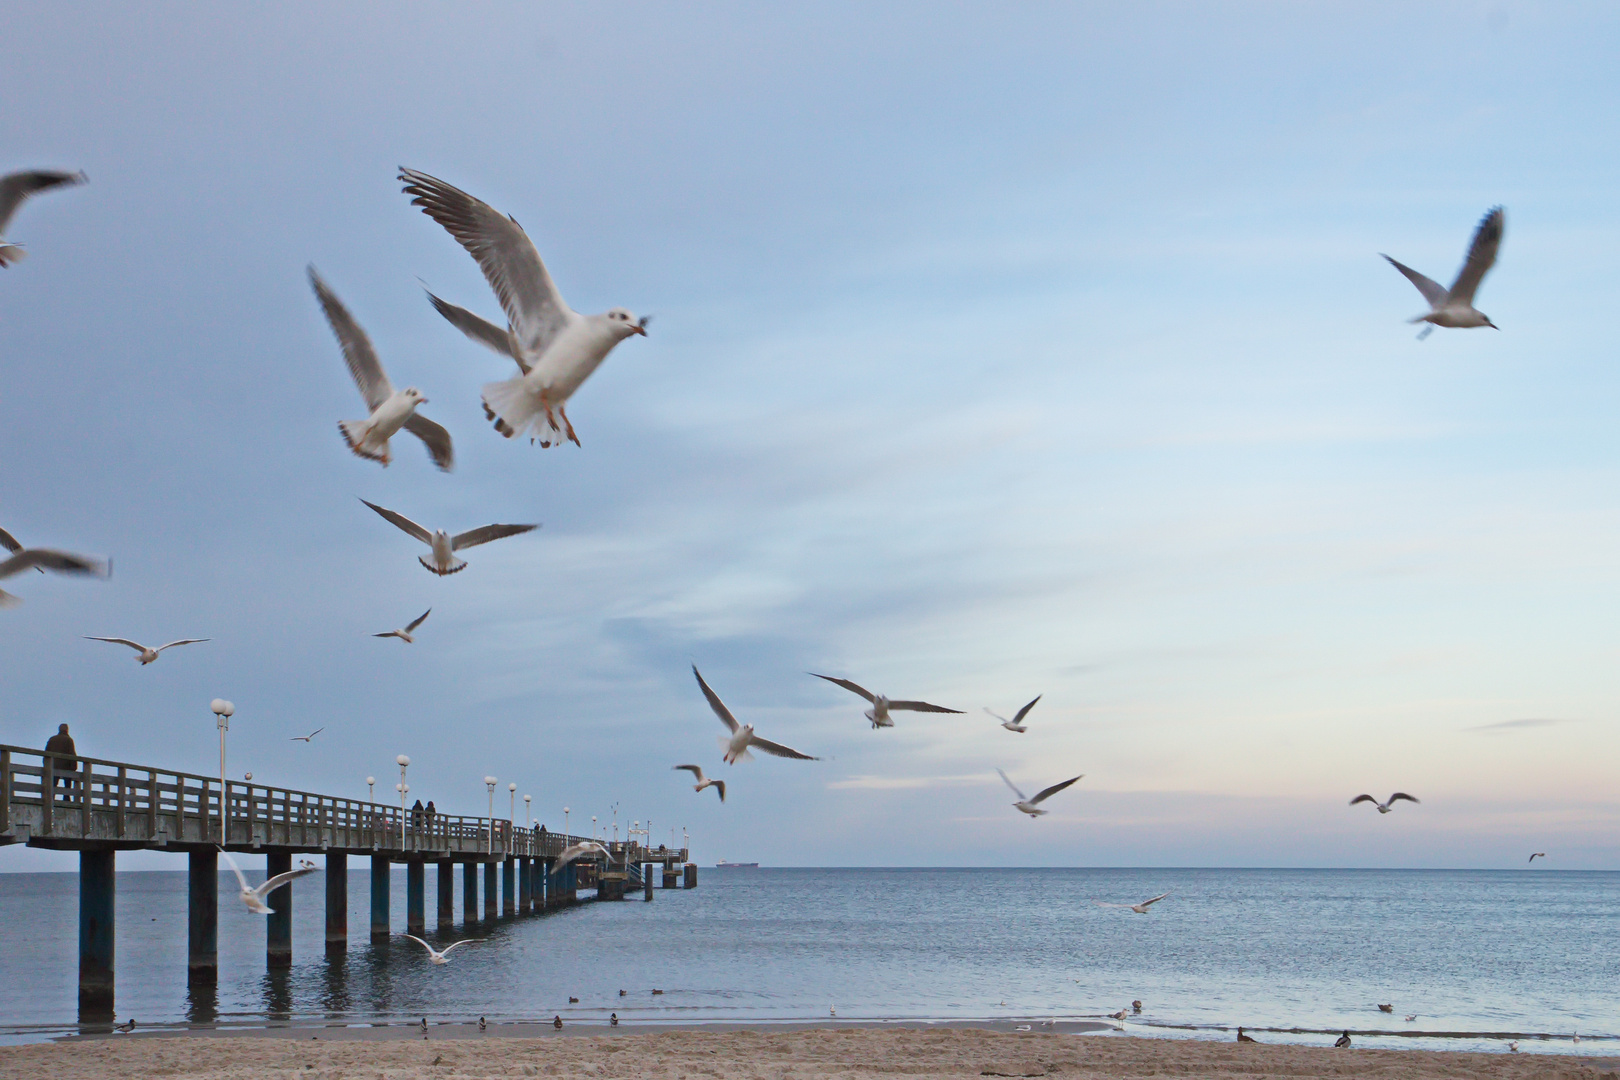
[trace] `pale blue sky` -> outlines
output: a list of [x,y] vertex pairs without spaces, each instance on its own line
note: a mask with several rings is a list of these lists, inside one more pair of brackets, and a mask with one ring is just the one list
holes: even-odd
[[[1620,691],[1620,444],[1612,325],[1620,11],[1608,5],[1449,4],[1024,6],[4,5],[0,168],[82,167],[92,183],[31,202],[8,231],[32,253],[0,283],[0,523],[25,541],[115,556],[113,580],[13,579],[26,604],[0,614],[0,741],[34,746],[67,720],[86,754],[211,771],[214,695],[236,700],[231,773],[350,796],[408,752],[414,791],[452,812],[480,812],[486,772],[518,783],[555,828],[563,807],[691,828],[699,856],[798,864],[1514,866],[1541,849],[1555,868],[1620,866],[1616,704]],[[652,336],[623,344],[571,403],[582,446],[543,451],[499,439],[483,422],[477,390],[510,366],[462,338],[425,304],[420,284],[490,317],[499,310],[469,257],[398,192],[401,163],[444,177],[519,218],[575,308],[653,313]],[[368,330],[397,382],[419,385],[457,441],[458,471],[445,477],[404,442],[388,470],[349,455],[334,427],[360,404],[303,276],[313,261]],[[1502,329],[1413,335],[1421,299],[1378,252],[1448,281],[1481,214],[1498,202],[1509,212],[1502,258],[1477,299]],[[439,581],[357,495],[454,530],[491,521],[543,521],[541,532],[474,551],[467,572]],[[829,759],[722,766],[691,663],[761,732]],[[853,699],[806,669],[969,710],[869,731]],[[214,638],[147,667],[80,634]],[[997,765],[1031,788],[1085,772],[1035,823],[1010,809]],[[727,775],[732,801],[694,796],[668,766],[694,759]],[[1006,734],[978,709],[1012,710],[1042,692],[1028,735]],[[1399,788],[1425,798],[1384,818],[1346,799]],[[67,857],[11,848],[0,869],[68,867]],[[370,638],[434,607],[416,646]],[[312,747],[287,738],[325,724]]]

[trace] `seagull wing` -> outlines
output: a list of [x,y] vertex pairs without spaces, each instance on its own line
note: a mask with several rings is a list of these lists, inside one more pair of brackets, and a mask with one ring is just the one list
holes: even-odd
[[982,710],[1004,724],[1009,723],[1009,721],[1004,717],[986,707]]
[[1014,793],[1018,798],[1019,801],[1027,801],[1027,797],[1016,787],[1003,771],[998,768],[997,771],[1005,783]]
[[1142,902],[1139,906],[1146,907],[1158,902],[1167,897],[1170,893],[1168,892]]
[[407,633],[415,631],[426,619],[431,612],[431,607],[417,618],[409,623],[405,629]]
[[1415,797],[1403,792],[1395,792],[1391,796],[1387,804],[1392,804],[1397,801],[1404,800],[1420,804],[1420,800]]
[[499,539],[532,531],[540,527],[538,524],[492,524],[458,534],[452,538],[451,544],[452,550],[459,550],[478,546]]
[[324,727],[318,728],[305,737],[306,741],[314,737],[324,731]]
[[181,646],[186,644],[206,642],[212,639],[179,639],[165,644],[158,647],[155,651],[160,652],[171,647]]
[[8,532],[0,527],[0,546],[11,552],[16,552],[22,549],[22,545]]
[[1348,805],[1353,806],[1365,802],[1372,803],[1376,805],[1378,801],[1372,796],[1368,794],[1361,794],[1350,800]]
[[701,689],[711,708],[724,725],[734,734],[739,730],[740,726],[734,716],[717,695],[704,680],[694,664],[692,669]]
[[411,940],[416,942],[421,945],[432,955],[436,951],[424,940],[408,933],[407,932],[404,936]]
[[479,939],[463,939],[452,943],[445,948],[439,955],[446,956],[455,948],[463,944],[478,943]]
[[705,778],[701,766],[694,764],[675,765],[672,770],[685,770],[691,772],[699,783],[703,782]]
[[309,280],[343,352],[349,370],[369,410],[374,410],[393,394],[393,388],[368,337],[346,308],[318,274],[311,264],[307,269]]
[[312,864],[272,876],[256,889],[261,895],[265,895],[299,877],[305,876],[316,871],[317,867]]
[[889,710],[894,711],[908,711],[959,714],[963,711],[947,708],[920,701],[901,700],[889,702]]
[[1449,302],[1472,305],[1473,297],[1483,278],[1495,262],[1505,227],[1505,213],[1503,207],[1498,206],[1489,210],[1476,229],[1466,260],[1448,294]]
[[399,173],[406,194],[413,195],[412,203],[450,232],[479,265],[508,318],[519,349],[537,357],[575,316],[562,300],[535,247],[517,222],[472,196],[432,176],[402,167]]
[[1386,260],[1410,280],[1417,288],[1432,308],[1438,308],[1445,302],[1448,294],[1447,290],[1437,282],[1386,255],[1382,255]]
[[251,891],[250,887],[247,882],[239,867],[229,853],[223,848],[219,846],[218,850],[237,878],[240,886],[243,891]]
[[58,186],[82,183],[87,179],[83,173],[70,173],[58,171],[34,170],[10,174],[0,179],[0,233],[3,233],[10,220],[22,203],[32,194]]
[[398,513],[361,499],[363,503],[372,509],[386,520],[394,524],[403,531],[424,543],[432,546],[432,535],[423,527]]
[[712,785],[717,791],[721,802],[724,803],[726,798],[726,782],[722,780],[715,780]]
[[514,348],[509,332],[485,320],[468,310],[446,302],[429,291],[427,295],[436,311],[466,336],[500,354],[515,360],[525,375],[530,369],[522,357]]
[[756,735],[750,738],[749,745],[773,756],[801,760],[820,760],[819,758],[797,751],[784,745],[760,738]]
[[1016,724],[1021,724],[1026,716],[1043,695],[1039,695],[1020,709],[1016,714],[1013,722]]
[[1038,793],[1030,802],[1034,804],[1039,804],[1052,795],[1065,789],[1082,778],[1084,774],[1075,777],[1051,786]]
[[454,455],[452,439],[447,430],[441,425],[413,411],[403,424],[403,428],[423,441],[435,465],[442,471],[452,471],[454,464]]
[[129,639],[108,637],[84,636],[89,640],[94,640],[124,645],[132,648],[138,651],[144,652],[145,646]]
[[1133,908],[1134,905],[1094,901],[1095,905],[1109,908]]
[[[870,703],[875,704],[875,696],[864,688],[850,680],[822,675],[815,673],[809,673],[817,677],[833,683],[853,692],[864,698]],[[890,707],[895,708],[898,704],[890,702]]]
[[69,553],[48,549],[30,549],[24,548],[0,563],[0,580],[35,566],[60,573],[106,577],[110,576],[111,568],[110,564]]

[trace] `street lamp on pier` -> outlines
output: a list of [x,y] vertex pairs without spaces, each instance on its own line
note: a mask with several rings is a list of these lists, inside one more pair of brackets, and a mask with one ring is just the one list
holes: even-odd
[[493,816],[493,793],[498,780],[493,776],[486,776],[484,780],[489,796],[489,831],[487,847],[487,854],[492,854],[493,846],[494,821]]
[[220,803],[220,842],[222,847],[227,841],[226,824],[227,801],[226,796],[226,737],[229,725],[229,719],[234,713],[234,703],[224,699],[213,699],[210,710],[216,715],[220,744],[220,778],[221,782]]
[[374,776],[369,776],[365,779],[368,786],[368,802],[374,802],[374,786],[376,781]]
[[565,839],[568,835],[569,826],[568,824],[569,818],[570,808],[566,806],[564,807],[565,821],[565,826],[564,835]]
[[532,809],[531,804],[532,796],[526,794],[524,798],[526,809],[526,831],[532,827],[531,812]]
[[400,768],[400,781],[396,788],[400,794],[401,824],[401,849],[403,854],[406,847],[406,810],[405,797],[409,790],[406,780],[406,771],[410,763],[410,758],[402,754],[396,757],[396,761]]

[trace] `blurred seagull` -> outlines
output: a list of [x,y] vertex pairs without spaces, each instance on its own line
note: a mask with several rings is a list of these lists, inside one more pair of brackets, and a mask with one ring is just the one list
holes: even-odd
[[[14,536],[0,527],[0,547],[9,552],[14,553],[24,550],[21,544],[16,540]],[[36,571],[42,574],[46,571],[40,566],[35,566]]]
[[608,857],[608,851],[604,846],[596,842],[586,840],[567,848],[560,854],[550,873],[555,874],[571,862],[583,856]]
[[1054,794],[1063,790],[1082,778],[1083,774],[1044,789],[1032,798],[1026,797],[998,767],[997,772],[1010,789],[1017,795],[1019,800],[1012,805],[1022,812],[1034,818],[1050,812],[1039,808],[1039,804]]
[[414,642],[413,632],[422,624],[431,612],[431,607],[419,617],[407,624],[405,628],[393,630],[385,633],[379,633],[372,635],[381,638],[396,637],[408,644]]
[[257,887],[250,887],[235,861],[225,849],[216,845],[237,878],[240,886],[239,897],[250,911],[260,914],[272,914],[272,909],[264,902],[269,893],[295,879],[314,872],[317,868],[316,864],[303,859],[299,868],[273,876]]
[[1533,860],[1537,857],[1546,857],[1546,852],[1537,852],[1531,854],[1527,863],[1533,863]]
[[430,533],[426,529],[402,515],[362,499],[361,501],[389,522],[432,548],[432,562],[419,555],[419,560],[425,568],[442,577],[460,571],[468,564],[455,556],[453,552],[487,543],[497,539],[520,534],[539,528],[539,524],[496,524],[488,525],[452,536],[446,531],[440,530]]
[[324,726],[315,730],[305,736],[291,737],[289,741],[301,741],[310,742],[313,738],[324,730]]
[[1037,697],[1018,710],[1013,719],[1009,720],[985,707],[985,712],[1000,721],[1001,725],[1008,730],[1019,733],[1024,733],[1028,729],[1023,724],[1024,718],[1043,695],[1038,695]]
[[452,438],[444,427],[414,412],[428,400],[415,386],[395,391],[367,335],[311,265],[306,269],[312,286],[345,357],[347,366],[371,415],[363,421],[339,421],[339,430],[350,449],[358,456],[387,465],[391,462],[390,438],[402,428],[422,440],[436,466],[447,473],[454,465]]
[[3,241],[5,229],[20,206],[33,194],[60,186],[75,185],[87,182],[87,176],[82,172],[73,173],[58,171],[35,170],[12,173],[0,178],[0,267],[7,267],[21,260],[26,254],[21,246]]
[[1458,328],[1498,327],[1485,315],[1473,307],[1474,294],[1496,259],[1504,231],[1505,215],[1503,208],[1498,206],[1489,210],[1476,229],[1465,262],[1449,290],[1425,276],[1386,255],[1382,256],[1411,281],[1430,305],[1431,311],[1407,320],[1411,323],[1430,323],[1419,335],[1420,340],[1428,335],[1435,326]]
[[137,660],[142,666],[153,663],[160,653],[168,648],[207,641],[212,639],[179,639],[154,648],[146,646],[129,639],[110,637],[87,636],[86,639],[124,645],[133,648],[138,653]]
[[1402,800],[1420,803],[1420,800],[1408,794],[1401,792],[1395,792],[1386,801],[1381,803],[1369,794],[1361,794],[1349,801],[1350,807],[1365,802],[1374,804],[1380,814],[1386,814],[1390,812],[1395,802]]
[[517,362],[521,373],[517,377],[484,385],[482,398],[486,415],[501,434],[509,438],[527,432],[545,448],[566,439],[580,444],[564,409],[568,400],[618,343],[633,335],[645,335],[647,321],[618,306],[598,315],[583,316],[573,311],[562,299],[532,242],[515,220],[453,186],[428,174],[401,167],[399,177],[413,204],[449,231],[478,263],[509,321],[506,330],[428,294],[435,308],[468,337]]
[[958,714],[962,712],[920,701],[900,700],[891,700],[882,695],[876,695],[850,680],[812,673],[816,677],[831,682],[855,693],[870,702],[873,708],[864,713],[874,729],[894,726],[890,713],[894,711],[909,711]]
[[1171,893],[1167,892],[1137,904],[1122,904],[1093,901],[1099,906],[1113,908],[1129,909],[1138,914],[1146,914],[1150,906],[1166,898]]
[[459,945],[471,943],[478,943],[478,939],[467,939],[459,940],[449,945],[442,951],[436,950],[425,940],[408,933],[404,936],[421,945],[428,951],[430,963],[437,965],[443,965],[449,963],[448,954]]
[[[0,581],[30,568],[74,575],[108,577],[111,572],[111,564],[64,552],[48,549],[19,548],[12,549],[10,557],[0,562]],[[0,607],[13,606],[21,602],[19,598],[0,589]]]
[[716,715],[732,734],[729,738],[721,737],[720,742],[725,751],[723,759],[727,764],[733,764],[740,760],[752,760],[749,748],[756,747],[769,755],[800,760],[821,760],[814,757],[757,736],[752,725],[740,725],[731,712],[703,679],[694,664],[692,670],[706,699]]
[[694,792],[700,792],[709,787],[714,787],[717,791],[721,802],[725,802],[726,792],[726,786],[724,780],[706,778],[701,767],[694,764],[684,764],[673,767],[674,770],[687,770],[693,774],[697,782],[694,787]]

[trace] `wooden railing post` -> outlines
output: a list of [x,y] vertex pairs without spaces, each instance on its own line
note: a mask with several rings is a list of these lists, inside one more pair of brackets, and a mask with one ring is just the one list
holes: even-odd
[[41,775],[42,821],[44,832],[48,835],[54,831],[55,773],[55,757],[47,752],[42,758]]
[[117,772],[118,787],[117,791],[116,824],[118,837],[123,838],[126,834],[126,790],[127,774],[125,766],[119,766]]
[[0,750],[0,833],[6,833],[10,831],[10,803],[12,795],[12,789],[11,758],[9,749]]

